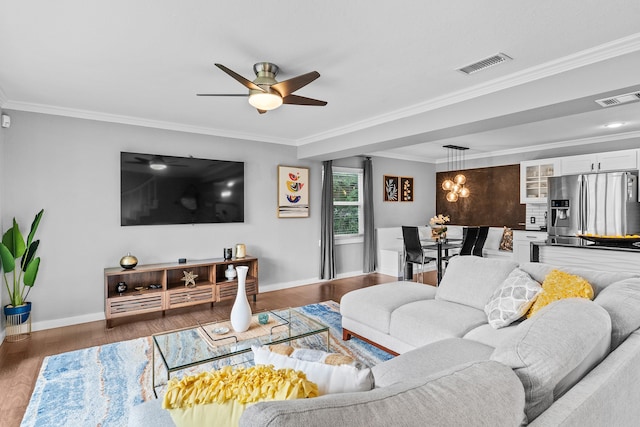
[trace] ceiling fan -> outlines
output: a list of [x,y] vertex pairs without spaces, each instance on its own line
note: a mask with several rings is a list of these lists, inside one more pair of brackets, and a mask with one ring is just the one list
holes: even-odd
[[320,73],[313,71],[278,83],[275,78],[279,71],[279,67],[273,63],[265,62],[254,63],[253,69],[257,77],[253,82],[233,71],[221,64],[216,63],[215,65],[250,90],[248,94],[197,94],[197,96],[248,96],[250,104],[257,109],[260,114],[263,114],[270,110],[276,109],[283,104],[288,104],[318,106],[325,106],[328,102],[292,94],[297,90],[305,86],[320,77]]
[[175,167],[185,167],[184,165],[176,164],[172,161],[158,155],[154,155],[147,159],[142,157],[136,156],[134,157],[135,161],[127,161],[126,163],[136,164],[141,165],[147,166],[155,170],[165,170],[168,166]]

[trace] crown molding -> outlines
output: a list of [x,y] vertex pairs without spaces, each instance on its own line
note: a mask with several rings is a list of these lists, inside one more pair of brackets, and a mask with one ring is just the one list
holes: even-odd
[[[640,138],[640,131],[628,132],[592,137],[569,140],[559,141],[551,143],[504,150],[495,151],[488,153],[479,153],[465,156],[465,160],[470,160],[519,154],[537,151],[544,151],[570,147],[587,145],[601,143],[619,141],[636,138]],[[446,163],[448,159],[442,158],[435,161],[436,164]]]
[[296,142],[292,140],[276,138],[271,138],[256,134],[228,131],[220,129],[196,126],[164,121],[145,119],[140,117],[119,115],[86,110],[75,109],[41,104],[7,101],[2,108],[8,109],[77,118],[145,127],[167,130],[237,139],[285,145],[296,146]]
[[343,135],[441,108],[532,82],[568,71],[634,52],[640,51],[640,33],[636,33],[629,36],[606,43],[551,61],[518,72],[442,96],[431,99],[427,101],[345,126],[317,134],[298,140],[298,145],[304,145]]

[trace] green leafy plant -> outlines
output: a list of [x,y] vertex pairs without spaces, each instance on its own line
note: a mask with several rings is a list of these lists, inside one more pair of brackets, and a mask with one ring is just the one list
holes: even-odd
[[[12,225],[4,234],[0,246],[0,256],[1,266],[3,270],[4,281],[9,294],[10,304],[16,307],[23,304],[35,282],[40,264],[40,258],[35,256],[40,240],[33,240],[43,214],[45,209],[43,209],[37,213],[32,223],[26,242],[21,233],[18,224],[14,217]],[[16,261],[20,258],[20,262]]]

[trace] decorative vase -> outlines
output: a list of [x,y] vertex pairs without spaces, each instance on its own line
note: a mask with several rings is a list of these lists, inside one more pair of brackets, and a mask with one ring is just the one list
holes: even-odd
[[225,276],[227,280],[233,280],[237,275],[236,270],[235,270],[233,265],[231,264],[230,263],[225,271]]
[[120,261],[120,264],[123,269],[131,269],[135,268],[138,262],[138,259],[129,252],[128,252],[126,256],[122,257]]
[[14,321],[9,323],[21,324],[27,321],[29,317],[31,311],[32,303],[30,302],[26,302],[21,305],[16,307],[11,305],[4,306],[4,313],[6,318],[9,318],[9,316],[17,316],[13,318]]
[[236,258],[244,258],[246,255],[246,248],[245,244],[240,243],[236,245]]
[[238,280],[237,295],[231,311],[231,322],[233,329],[237,332],[245,332],[249,327],[251,322],[252,312],[246,294],[245,283],[248,270],[248,266],[238,266],[236,268]]

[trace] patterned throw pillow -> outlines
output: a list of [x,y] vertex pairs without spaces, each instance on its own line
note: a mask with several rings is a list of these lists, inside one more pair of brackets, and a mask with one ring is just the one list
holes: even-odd
[[556,269],[553,269],[545,278],[542,285],[542,291],[526,315],[528,319],[543,307],[555,301],[567,298],[586,298],[593,301],[594,296],[594,292],[592,287],[587,280],[579,276],[570,274]]
[[499,246],[499,250],[508,251],[513,251],[513,232],[510,228],[505,226],[503,232],[502,239]]
[[496,289],[487,303],[484,309],[488,319],[488,323],[495,329],[501,328],[506,326],[525,315],[539,294],[542,290],[542,286],[525,272],[516,267],[504,281],[501,286]]

